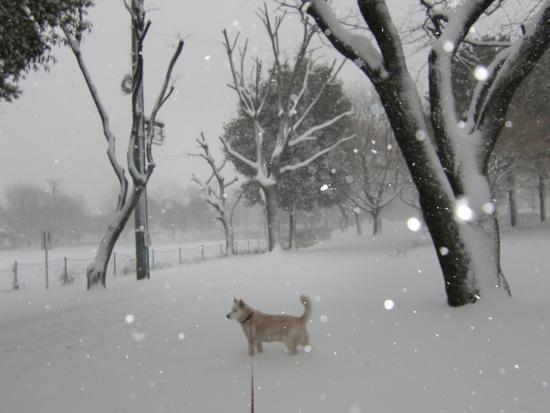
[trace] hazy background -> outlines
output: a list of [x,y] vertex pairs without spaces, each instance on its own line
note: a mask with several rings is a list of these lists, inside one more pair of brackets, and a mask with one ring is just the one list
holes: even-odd
[[[222,29],[227,28],[232,37],[241,31],[241,39],[249,38],[251,55],[258,54],[271,62],[271,55],[265,32],[255,13],[262,2],[251,0],[228,0],[213,2],[183,2],[179,0],[146,1],[152,26],[145,43],[145,63],[146,106],[156,98],[169,59],[178,38],[183,37],[186,41],[182,56],[175,70],[176,92],[157,117],[164,122],[167,139],[164,146],[154,148],[157,167],[150,181],[149,193],[173,192],[190,183],[191,174],[205,175],[209,172],[201,159],[185,157],[186,153],[195,150],[195,139],[201,131],[205,132],[215,151],[219,151],[218,138],[224,124],[234,114],[237,103],[235,93],[227,87],[230,75],[222,42]],[[68,48],[60,48],[54,53],[59,61],[46,72],[30,73],[21,84],[24,93],[18,101],[0,104],[0,177],[0,203],[3,199],[5,187],[15,183],[32,183],[46,187],[46,180],[61,180],[60,190],[81,195],[92,209],[98,209],[117,182],[105,155],[106,144],[97,112],[72,54]],[[107,109],[117,138],[117,152],[124,166],[130,122],[130,100],[120,89],[121,80],[130,69],[130,19],[121,0],[97,0],[90,13],[93,30],[83,41],[83,54]],[[342,75],[348,85],[366,86],[368,82],[352,64],[348,64]],[[283,40],[289,44],[285,52],[292,56],[295,45],[293,34],[298,35],[297,26],[289,18],[283,31]],[[411,8],[411,1],[392,1],[390,5],[398,21]],[[336,56],[328,47],[321,51],[329,60]],[[347,9],[343,5],[339,12],[344,15]],[[271,8],[275,2],[267,2]]]

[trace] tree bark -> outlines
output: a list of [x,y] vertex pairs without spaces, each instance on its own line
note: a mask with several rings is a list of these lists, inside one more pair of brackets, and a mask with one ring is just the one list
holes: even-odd
[[340,204],[339,207],[338,205],[340,214],[339,224],[341,231],[346,232],[348,228],[349,224],[349,217],[344,207]]
[[375,236],[381,233],[382,231],[382,221],[380,215],[380,211],[376,210],[375,210],[370,211],[370,212],[373,223],[373,231],[372,235]]
[[143,191],[144,187],[140,186],[134,188],[122,210],[118,211],[110,222],[101,242],[95,257],[91,264],[87,268],[87,290],[100,284],[106,288],[106,277],[109,260],[115,245],[118,239],[133,211]]
[[515,189],[510,189],[508,192],[509,205],[510,223],[510,224],[512,228],[516,227],[517,223],[517,199]]
[[360,214],[354,210],[352,210],[354,215],[356,227],[356,234],[358,237],[363,235],[364,234],[360,219]]
[[545,199],[545,192],[544,177],[541,173],[541,175],[539,175],[538,190],[539,201],[540,217],[540,222],[544,222],[546,220]]
[[266,212],[268,236],[268,251],[272,251],[281,248],[280,243],[280,226],[278,210],[278,193],[276,185],[269,185],[271,186],[262,187],[266,202]]
[[288,247],[291,251],[292,250],[297,248],[296,241],[296,212],[294,207],[291,207],[290,211],[289,212],[289,238]]

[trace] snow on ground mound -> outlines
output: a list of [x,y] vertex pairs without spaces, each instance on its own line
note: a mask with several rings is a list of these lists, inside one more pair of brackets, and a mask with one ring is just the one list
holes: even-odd
[[127,278],[109,279],[107,291],[84,292],[79,286],[51,291],[23,291],[0,293],[0,410],[10,412],[248,412],[251,359],[239,324],[224,317],[236,295],[264,312],[298,314],[304,312],[297,296],[308,293],[314,303],[310,329],[312,350],[291,357],[280,343],[265,344],[263,354],[255,356],[256,412],[348,413],[373,412],[547,412],[550,401],[550,285],[547,255],[549,228],[504,236],[503,263],[515,297],[455,310],[446,306],[441,277],[430,243],[418,233],[403,232],[378,239],[343,237],[304,250],[276,255],[234,257],[153,273],[151,280],[139,283]]

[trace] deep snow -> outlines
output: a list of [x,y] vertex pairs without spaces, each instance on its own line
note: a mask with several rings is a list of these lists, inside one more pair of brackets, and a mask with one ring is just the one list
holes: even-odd
[[503,265],[515,297],[456,309],[446,306],[442,281],[432,248],[421,233],[411,233],[403,222],[390,234],[374,240],[346,234],[311,248],[290,253],[234,257],[154,272],[150,281],[136,282],[129,278],[110,278],[106,290],[84,292],[82,285],[47,291],[25,290],[0,293],[0,411],[13,413],[24,412],[248,412],[251,358],[246,355],[246,343],[238,323],[224,319],[235,295],[264,312],[302,314],[298,294],[305,293],[312,297],[314,308],[310,330],[313,351],[290,357],[280,343],[266,344],[264,353],[254,357],[256,413],[371,412],[547,412],[550,405],[550,267],[547,256],[550,226],[505,234],[503,245]]

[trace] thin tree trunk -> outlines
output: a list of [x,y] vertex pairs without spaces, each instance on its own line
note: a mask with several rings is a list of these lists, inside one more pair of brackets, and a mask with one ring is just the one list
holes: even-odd
[[289,237],[288,246],[289,250],[296,249],[297,245],[296,244],[296,222],[295,209],[296,208],[292,207],[289,211]]
[[516,227],[517,223],[517,202],[516,193],[514,189],[508,190],[509,205],[510,223],[511,227]]
[[373,236],[375,236],[381,233],[382,231],[382,223],[379,210],[373,210],[375,211],[371,211],[371,217],[373,221]]
[[358,237],[364,235],[360,219],[360,214],[354,210],[353,209],[354,219],[355,217],[356,230],[356,234]]
[[221,223],[224,230],[225,242],[225,255],[228,256],[234,255],[234,234],[233,227],[231,221],[226,218],[225,215],[217,218]]
[[539,199],[540,215],[540,222],[544,222],[546,218],[545,205],[545,191],[544,178],[541,173],[541,175],[539,175],[538,190]]
[[109,224],[107,230],[102,239],[95,257],[91,264],[87,268],[87,290],[93,287],[100,284],[104,287],[106,286],[106,277],[109,260],[115,245],[118,239],[133,211],[142,193],[144,188],[142,187],[135,187],[126,203],[121,210],[117,212]]
[[339,205],[340,216],[339,223],[340,228],[343,232],[347,231],[349,224],[349,217],[345,209],[342,205]]

